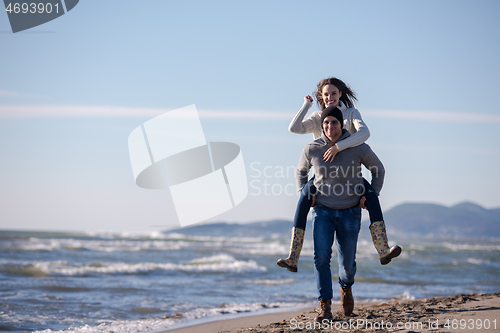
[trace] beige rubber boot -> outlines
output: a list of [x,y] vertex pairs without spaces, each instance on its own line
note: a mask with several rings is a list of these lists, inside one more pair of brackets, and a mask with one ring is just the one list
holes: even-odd
[[290,253],[287,259],[279,259],[276,264],[281,267],[286,268],[292,272],[297,272],[297,265],[303,244],[305,231],[304,229],[296,228],[294,227],[292,231],[292,235],[290,249]]
[[384,221],[378,221],[374,222],[370,225],[370,229],[373,243],[379,255],[381,264],[384,265],[388,264],[392,259],[400,255],[402,250],[400,246],[396,245],[389,249],[386,230]]

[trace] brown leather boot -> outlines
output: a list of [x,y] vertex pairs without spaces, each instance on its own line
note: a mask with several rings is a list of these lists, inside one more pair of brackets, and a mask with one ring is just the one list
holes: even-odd
[[317,322],[321,322],[326,319],[329,320],[329,319],[333,319],[333,316],[331,310],[331,299],[323,299],[319,300],[321,311],[318,316],[314,319]]
[[343,289],[345,288],[340,287],[341,301],[341,307],[342,311],[345,316],[349,316],[352,314],[354,307],[354,299],[352,294],[351,287],[347,288]]

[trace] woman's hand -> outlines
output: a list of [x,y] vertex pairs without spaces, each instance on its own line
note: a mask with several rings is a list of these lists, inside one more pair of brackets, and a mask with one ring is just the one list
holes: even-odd
[[337,145],[334,145],[328,149],[323,155],[324,161],[328,162],[332,162],[334,158],[339,151]]
[[366,209],[367,209],[367,208],[365,204],[366,200],[366,198],[364,195],[360,200],[360,204],[359,204],[361,208]]
[[316,199],[316,195],[312,195],[312,200],[311,207],[314,207],[315,205]]
[[308,95],[304,97],[304,100],[307,101],[307,100],[311,102],[312,103],[313,102],[313,98],[309,95]]

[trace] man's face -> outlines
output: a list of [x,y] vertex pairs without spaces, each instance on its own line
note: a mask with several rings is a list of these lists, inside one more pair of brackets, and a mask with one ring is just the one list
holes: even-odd
[[332,116],[328,116],[324,119],[323,124],[323,129],[326,136],[331,140],[332,138],[337,139],[340,137],[341,131],[341,125],[339,121],[334,117]]

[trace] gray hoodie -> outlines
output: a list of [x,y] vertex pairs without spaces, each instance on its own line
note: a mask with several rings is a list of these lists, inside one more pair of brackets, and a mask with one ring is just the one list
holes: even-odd
[[[366,143],[346,149],[338,153],[331,163],[323,161],[323,154],[336,143],[330,141],[323,132],[322,136],[304,147],[297,169],[296,176],[298,186],[300,191],[304,187],[308,180],[308,175],[309,171],[313,166],[315,178],[314,183],[318,191],[315,203],[324,205],[333,209],[346,209],[356,206],[359,202],[360,197],[364,192],[363,180],[361,170],[363,165],[372,173],[372,188],[379,194],[382,187],[385,173],[384,167],[380,160]],[[338,141],[342,141],[351,135],[344,128],[342,134]]]

